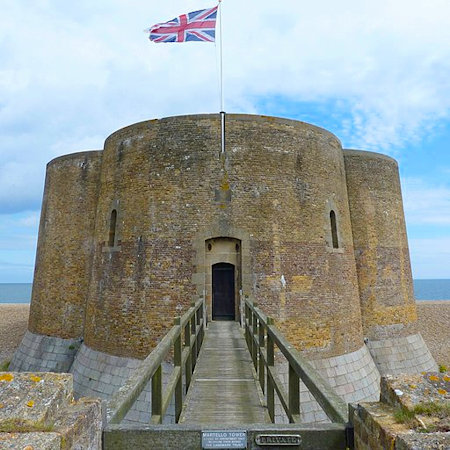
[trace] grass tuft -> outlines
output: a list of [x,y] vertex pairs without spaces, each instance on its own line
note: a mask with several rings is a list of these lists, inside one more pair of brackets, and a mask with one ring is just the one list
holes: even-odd
[[3,421],[0,425],[0,432],[50,432],[54,430],[54,424],[30,423],[24,420],[16,419],[9,419]]
[[10,360],[7,360],[3,361],[0,365],[0,371],[8,371],[11,361]]
[[420,403],[414,407],[414,414],[420,414],[430,416],[435,416],[441,418],[446,418],[450,417],[450,403],[436,402],[429,402],[425,403]]
[[411,411],[403,407],[397,407],[394,412],[394,418],[397,423],[401,423],[406,425],[410,427],[411,428],[415,426],[416,426],[415,414],[414,411]]
[[[415,406],[413,410],[409,410],[404,407],[398,407],[394,412],[394,418],[397,423],[401,423],[416,431],[426,433],[438,431],[448,431],[447,419],[450,417],[450,404],[442,402],[428,402],[426,403],[421,403]],[[423,421],[415,415],[419,415],[433,417],[440,419],[436,424],[425,426]]]

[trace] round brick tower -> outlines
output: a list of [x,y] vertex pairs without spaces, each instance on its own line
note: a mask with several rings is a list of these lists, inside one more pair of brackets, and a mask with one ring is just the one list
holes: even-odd
[[90,277],[93,248],[93,236],[102,151],[93,151],[62,156],[51,161],[47,166],[46,178],[40,225],[28,329],[22,344],[12,361],[11,365],[14,370],[45,370],[68,371],[78,348],[84,332],[85,308]]
[[368,341],[367,344],[381,374],[412,373],[437,369],[436,365],[416,327],[417,319],[400,183],[397,162],[393,159],[382,154],[352,150],[345,150],[344,155],[356,261],[358,275],[364,333]]
[[[71,367],[77,394],[108,397],[170,329],[174,316],[181,315],[200,294],[206,298],[209,319],[239,319],[241,294],[252,296],[277,325],[292,344],[298,348],[347,401],[375,400],[378,394],[379,373],[364,341],[360,296],[362,300],[364,331],[374,355],[373,344],[384,340],[383,329],[390,338],[410,340],[412,331],[398,333],[398,325],[409,331],[414,316],[408,258],[397,170],[390,158],[381,158],[377,170],[394,184],[387,189],[361,167],[360,161],[373,161],[372,154],[344,152],[338,139],[326,130],[301,122],[262,116],[226,115],[226,152],[221,154],[221,124],[219,115],[195,115],[142,122],[117,131],[106,140],[103,152],[89,152],[56,159],[48,165],[29,331],[13,362],[22,369],[38,370],[25,356],[31,347],[38,357],[44,339],[48,350],[40,367],[56,370],[60,367],[46,366],[48,360],[74,356],[79,338],[84,340]],[[388,250],[382,264],[383,278],[378,278],[378,249],[371,237],[380,235],[380,243],[391,235],[384,211],[395,213],[404,228],[395,234],[395,244],[380,244],[380,248],[402,248],[400,258]],[[372,291],[401,293],[395,297],[397,323],[386,322],[387,312],[380,321]],[[303,420],[318,421],[325,417],[302,385]],[[148,392],[143,393],[135,408],[147,410]],[[229,290],[216,296],[217,286],[225,280]],[[285,365],[279,364],[280,377],[285,376]],[[377,229],[367,234],[363,228],[369,226]],[[392,306],[389,298],[380,305]],[[367,204],[372,217],[363,208]],[[54,310],[59,316],[52,320]]]
[[[105,353],[111,358],[144,358],[172,325],[172,318],[187,308],[193,298],[201,294],[206,295],[209,316],[214,319],[215,309],[212,294],[216,265],[227,264],[234,269],[233,307],[229,314],[237,320],[239,308],[239,291],[256,299],[264,311],[274,317],[277,324],[292,343],[303,351],[349,401],[374,398],[378,391],[378,373],[363,342],[360,307],[342,150],[339,140],[327,131],[305,123],[259,116],[228,115],[226,123],[227,148],[224,155],[220,155],[220,118],[215,115],[177,117],[136,124],[114,133],[106,140],[101,172],[95,231],[96,246],[87,307],[84,345],[72,369],[84,380],[89,370],[97,368],[95,360]],[[316,404],[307,419],[314,420],[322,417]],[[348,377],[343,377],[335,369],[339,364]],[[87,383],[79,389],[86,393]],[[304,406],[313,400],[303,399]]]
[[220,154],[220,122],[218,116],[186,116],[136,124],[115,133],[107,139],[104,151],[95,231],[96,251],[94,257],[84,343],[89,347],[119,356],[145,357],[171,325],[175,312],[185,310],[194,296],[208,290],[210,271],[204,261],[221,245],[220,240],[232,240],[239,249],[240,262],[236,270],[236,287],[257,299],[264,310],[275,317],[282,329],[295,345],[315,357],[333,356],[357,350],[362,346],[362,329],[342,152],[339,140],[326,131],[300,122],[271,118],[233,115],[227,117],[227,149],[224,159]]

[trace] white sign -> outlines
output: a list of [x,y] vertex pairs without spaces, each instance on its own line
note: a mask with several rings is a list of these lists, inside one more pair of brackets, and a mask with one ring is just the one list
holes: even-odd
[[247,432],[242,430],[209,430],[202,432],[202,449],[208,450],[217,449],[247,449]]

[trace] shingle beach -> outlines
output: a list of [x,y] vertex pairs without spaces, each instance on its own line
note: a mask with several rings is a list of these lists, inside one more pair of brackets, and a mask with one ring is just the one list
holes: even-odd
[[[450,368],[450,301],[442,300],[444,301],[421,301],[417,302],[417,308],[419,319],[419,329],[430,350],[438,364],[446,366]],[[11,358],[15,350],[20,343],[27,327],[29,309],[29,305],[25,304],[0,304],[0,363]]]

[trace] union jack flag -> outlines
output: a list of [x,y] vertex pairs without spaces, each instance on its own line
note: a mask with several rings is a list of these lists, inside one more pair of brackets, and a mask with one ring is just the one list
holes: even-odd
[[211,42],[215,42],[215,29],[218,6],[212,8],[197,11],[184,14],[165,23],[158,23],[147,30],[150,34],[149,39],[156,43],[179,42],[198,41]]

